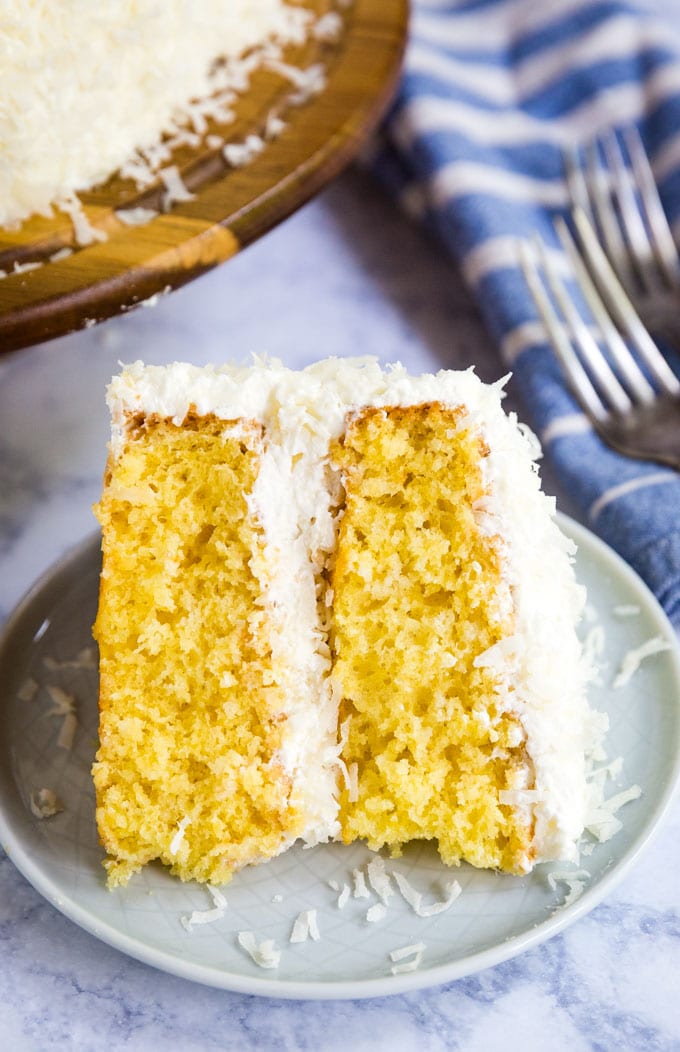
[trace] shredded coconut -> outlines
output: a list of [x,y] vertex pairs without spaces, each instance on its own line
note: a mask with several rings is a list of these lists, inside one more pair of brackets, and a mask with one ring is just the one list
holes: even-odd
[[326,74],[324,66],[320,63],[311,65],[304,70],[279,60],[271,59],[265,63],[268,69],[289,80],[297,90],[289,96],[288,100],[291,105],[302,105],[323,91],[326,84]]
[[345,883],[342,888],[337,901],[337,908],[341,910],[344,908],[350,896],[350,889],[349,885]]
[[49,656],[43,657],[43,663],[48,670],[55,671],[68,668],[77,669],[97,669],[97,663],[96,650],[92,647],[85,647],[78,652],[75,658],[63,661],[59,661]]
[[629,651],[624,657],[619,670],[612,684],[613,689],[619,689],[627,684],[646,658],[671,649],[671,643],[659,636],[655,636],[638,647]]
[[426,906],[422,905],[423,894],[413,887],[405,876],[395,870],[392,875],[402,896],[418,917],[425,918],[432,917],[449,909],[452,904],[459,896],[462,890],[458,881],[454,880],[445,884],[445,899]]
[[353,898],[370,898],[370,893],[366,885],[365,878],[363,871],[357,868],[352,871],[353,881],[354,881]]
[[106,241],[108,236],[105,231],[93,226],[88,217],[81,202],[73,192],[58,197],[56,204],[61,211],[68,215],[71,220],[77,245],[84,247],[97,242]]
[[553,870],[547,874],[547,879],[550,887],[553,891],[557,890],[558,883],[563,883],[567,885],[568,891],[562,904],[562,908],[569,906],[580,897],[591,874],[586,869],[580,869],[569,871],[561,871]]
[[195,195],[188,190],[183,181],[179,171],[176,165],[172,165],[159,170],[158,175],[166,189],[162,197],[162,204],[165,211],[169,210],[175,203],[187,202],[193,200]]
[[290,943],[299,943],[307,941],[309,937],[314,941],[320,940],[320,934],[317,921],[317,911],[315,909],[300,912],[295,921],[289,940]]
[[72,748],[73,740],[78,723],[75,711],[75,699],[61,688],[57,686],[50,685],[45,688],[54,705],[45,713],[50,717],[62,717],[62,724],[57,739],[57,746],[68,751]]
[[632,604],[625,604],[614,607],[613,613],[618,617],[623,618],[633,617],[640,614],[640,607]]
[[209,893],[213,901],[214,905],[211,909],[200,911],[193,911],[190,915],[181,917],[180,920],[183,927],[189,932],[196,925],[202,925],[214,922],[222,918],[227,907],[227,901],[223,894],[215,887],[211,885],[205,885],[206,889]]
[[65,246],[49,256],[49,263],[57,263],[73,255],[73,249],[67,246]]
[[642,792],[641,787],[636,784],[614,796],[602,801],[588,816],[586,823],[586,830],[601,843],[611,839],[622,827],[621,821],[615,817],[617,812],[627,803],[639,798]]
[[35,817],[41,819],[45,819],[53,816],[63,811],[63,806],[61,802],[54,792],[48,788],[41,788],[31,794],[30,801],[30,808]]
[[259,945],[253,931],[240,931],[237,936],[238,943],[258,966],[264,969],[276,969],[280,962],[281,952],[276,946],[274,940],[263,940]]
[[264,140],[260,136],[253,134],[249,134],[243,142],[239,143],[234,142],[225,144],[222,150],[223,157],[230,166],[236,168],[242,167],[250,163],[256,156],[262,152],[265,146]]
[[366,867],[368,879],[371,886],[383,903],[387,904],[389,900],[394,894],[391,884],[390,877],[385,868],[384,860],[378,856],[370,861]]
[[366,917],[366,921],[369,923],[375,923],[381,921],[386,916],[387,910],[385,904],[381,902],[373,905],[367,910]]
[[171,841],[169,847],[169,851],[170,855],[175,856],[184,840],[184,833],[191,820],[187,815],[178,823],[178,828]]
[[[392,950],[389,955],[392,962],[403,962],[394,964],[391,969],[393,975],[415,971],[419,966],[421,962],[423,953],[426,948],[426,944],[421,942]],[[407,960],[410,956],[411,960]]]
[[29,702],[33,701],[39,688],[38,683],[32,677],[28,677],[22,684],[17,693],[17,700],[25,702]]
[[336,12],[330,12],[326,13],[317,20],[312,30],[312,34],[316,40],[325,43],[334,43],[338,41],[342,33],[343,25],[342,17]]
[[117,210],[115,214],[118,219],[128,226],[139,226],[144,225],[156,218],[160,214],[155,210],[141,207],[137,207]]
[[350,803],[358,801],[359,792],[358,791],[358,764],[354,762],[347,767],[348,785],[348,798]]

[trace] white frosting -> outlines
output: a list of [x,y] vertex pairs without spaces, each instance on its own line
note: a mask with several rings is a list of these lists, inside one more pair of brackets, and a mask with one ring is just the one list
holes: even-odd
[[523,728],[530,765],[512,787],[512,804],[527,822],[534,822],[533,855],[523,861],[527,871],[534,861],[576,860],[588,806],[584,759],[604,732],[604,719],[589,709],[584,691],[588,672],[574,628],[584,604],[584,591],[576,584],[570,563],[573,547],[554,524],[554,501],[542,494],[534,460],[539,450],[534,436],[501,410],[503,382],[486,386],[470,371],[411,377],[399,364],[385,371],[372,359],[328,360],[296,373],[275,362],[201,369],[180,363],[163,368],[132,364],[110,385],[109,400],[113,421],[112,454],[116,456],[125,438],[126,414],[143,412],[182,422],[189,408],[227,420],[250,419],[265,424],[269,438],[251,505],[262,521],[272,565],[271,595],[276,597],[277,654],[293,659],[288,730],[281,758],[309,806],[310,822],[305,837],[311,844],[337,834],[336,804],[332,793],[337,770],[336,707],[329,680],[330,659],[314,587],[314,571],[322,568],[336,541],[336,513],[328,488],[339,485],[328,465],[329,443],[344,432],[348,412],[366,405],[410,405],[433,401],[466,408],[465,424],[478,432],[490,450],[482,465],[488,496],[474,511],[480,528],[502,538],[504,587],[498,594],[499,613],[514,612],[514,632],[476,660],[496,673],[501,706],[516,714]]

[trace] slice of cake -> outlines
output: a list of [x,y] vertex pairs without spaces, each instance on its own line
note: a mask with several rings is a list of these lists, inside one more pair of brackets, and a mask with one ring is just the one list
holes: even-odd
[[485,386],[470,372],[410,378],[400,366],[384,372],[374,360],[322,361],[297,374],[276,363],[245,368],[129,367],[112,384],[113,439],[99,516],[103,527],[104,565],[96,632],[101,654],[101,743],[95,766],[97,819],[112,884],[158,857],[182,878],[224,882],[237,867],[272,857],[299,837],[311,844],[339,837],[396,853],[410,840],[434,840],[444,861],[527,873],[537,861],[576,859],[587,807],[586,754],[603,727],[585,703],[585,669],[574,628],[584,598],[570,568],[570,545],[553,523],[553,503],[540,492],[533,441],[501,408],[501,385]]
[[291,492],[295,464],[273,440],[264,423],[273,376],[252,370],[218,374],[177,367],[167,370],[135,370],[113,385],[114,433],[99,514],[103,530],[104,559],[95,635],[100,647],[100,746],[94,771],[99,835],[109,855],[110,884],[120,883],[150,860],[159,858],[183,878],[224,883],[236,868],[274,856],[300,836],[310,844],[337,832],[335,800],[336,719],[326,680],[330,666],[328,645],[318,627],[316,582]]

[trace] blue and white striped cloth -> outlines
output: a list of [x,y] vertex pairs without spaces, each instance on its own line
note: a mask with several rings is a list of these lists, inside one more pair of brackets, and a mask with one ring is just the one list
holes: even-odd
[[518,263],[516,239],[537,231],[550,243],[556,243],[551,218],[568,207],[563,171],[563,147],[588,141],[598,133],[616,125],[637,124],[650,155],[670,222],[680,220],[680,1],[674,26],[651,14],[651,4],[621,0],[414,0],[411,34],[401,88],[375,162],[377,172],[408,211],[432,226],[458,261],[496,342],[504,365],[511,368],[529,420],[584,520],[627,559],[648,583],[676,625],[680,627],[680,476],[670,469],[622,457],[605,446],[579,410],[550,351]]

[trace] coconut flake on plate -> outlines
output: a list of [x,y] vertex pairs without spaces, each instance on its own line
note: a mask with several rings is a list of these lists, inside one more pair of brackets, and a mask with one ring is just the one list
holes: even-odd
[[263,940],[259,945],[253,931],[240,931],[237,935],[238,943],[258,966],[264,969],[274,969],[278,967],[281,957],[281,952],[276,946],[275,941],[271,939]]
[[22,683],[16,694],[17,700],[25,702],[29,702],[33,701],[39,688],[39,685],[35,679],[29,676]]
[[395,870],[392,875],[403,898],[418,917],[427,918],[437,915],[447,910],[459,896],[462,890],[461,886],[457,880],[446,883],[444,888],[445,894],[444,899],[424,906],[422,902],[423,894],[413,887],[405,876]]
[[373,904],[367,911],[365,918],[368,923],[376,923],[384,919],[387,913],[387,909],[383,902]]
[[49,685],[45,688],[54,705],[45,714],[49,717],[62,717],[62,722],[57,739],[57,746],[68,751],[72,748],[73,740],[78,723],[75,708],[75,698],[58,686]]
[[630,650],[625,654],[617,674],[612,684],[613,689],[618,689],[628,684],[632,677],[639,668],[643,660],[662,652],[670,650],[673,644],[659,636],[655,636],[646,641],[638,647]]
[[317,919],[317,909],[312,909],[300,912],[294,922],[289,941],[291,943],[301,943],[306,941],[310,938],[314,941],[319,941],[320,935]]
[[369,883],[382,902],[386,905],[390,899],[394,894],[391,884],[390,876],[386,870],[384,860],[378,856],[370,861],[367,865],[366,869]]
[[51,671],[56,671],[68,668],[77,669],[97,669],[97,663],[96,652],[94,647],[87,646],[78,651],[76,657],[72,659],[61,661],[57,660],[50,656],[43,657],[43,663],[46,668]]
[[344,883],[337,900],[336,904],[338,909],[341,910],[344,908],[350,896],[350,887],[348,884]]
[[622,827],[622,823],[616,816],[617,812],[626,804],[639,798],[642,793],[641,787],[636,784],[629,788],[605,800],[600,801],[598,805],[588,814],[586,821],[586,830],[601,843],[611,839]]
[[[426,943],[420,942],[390,951],[389,955],[392,962],[401,962],[399,963],[394,963],[391,969],[393,975],[415,971],[419,966],[421,962],[423,953],[426,948]],[[406,959],[411,957],[411,961]]]
[[370,898],[370,893],[366,885],[365,877],[363,871],[358,868],[352,871],[353,883],[354,883],[353,894],[353,898]]
[[634,617],[640,614],[640,607],[633,604],[624,604],[613,607],[613,612],[617,617],[622,618]]
[[566,871],[554,870],[547,873],[547,880],[550,888],[556,892],[558,883],[567,884],[568,892],[560,908],[564,908],[569,906],[580,897],[585,887],[587,881],[591,876],[590,872],[584,869],[579,869],[575,870],[564,870]]
[[213,908],[206,910],[195,910],[189,915],[182,916],[179,921],[189,933],[195,925],[202,925],[214,922],[220,919],[224,916],[227,905],[227,900],[218,888],[208,884],[205,886],[213,901]]

